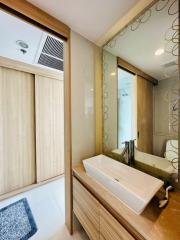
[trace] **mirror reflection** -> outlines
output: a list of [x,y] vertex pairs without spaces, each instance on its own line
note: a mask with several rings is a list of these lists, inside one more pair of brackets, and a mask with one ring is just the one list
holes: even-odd
[[110,156],[118,160],[151,174],[164,180],[170,180],[178,175],[178,135],[179,75],[178,61],[179,33],[178,1],[174,0],[161,0],[156,2],[122,30],[109,42],[104,46],[103,53],[103,99],[104,121],[104,152]]

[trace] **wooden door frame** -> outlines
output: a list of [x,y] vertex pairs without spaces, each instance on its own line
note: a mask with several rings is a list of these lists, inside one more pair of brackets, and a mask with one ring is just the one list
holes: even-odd
[[64,133],[65,139],[64,143],[65,147],[65,203],[65,221],[71,235],[73,233],[72,210],[72,158],[71,153],[72,155],[71,138],[71,78],[70,63],[71,59],[70,38],[71,40],[70,32],[70,28],[62,22],[58,20],[42,10],[35,6],[25,0],[15,0],[17,1],[9,0],[0,0],[0,9],[14,15],[19,18],[44,30],[59,37],[64,40],[65,51],[64,58],[64,110],[65,108],[64,117]]

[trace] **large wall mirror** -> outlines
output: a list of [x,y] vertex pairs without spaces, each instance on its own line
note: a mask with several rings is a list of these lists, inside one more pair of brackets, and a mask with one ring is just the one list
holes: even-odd
[[[178,63],[179,51],[179,11],[178,0],[160,0],[155,2],[125,27],[110,41],[103,47],[103,102],[104,124],[104,153],[116,159],[157,177],[162,179],[167,182],[178,183],[178,163],[179,159],[178,152],[179,142],[178,144],[179,106],[179,67]],[[131,163],[127,159],[127,149],[133,150],[134,156],[131,155]]]

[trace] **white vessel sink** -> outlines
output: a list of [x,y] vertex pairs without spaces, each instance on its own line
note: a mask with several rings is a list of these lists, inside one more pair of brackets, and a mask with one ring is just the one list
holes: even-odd
[[141,214],[147,205],[156,193],[163,185],[163,181],[137,170],[122,163],[116,161],[106,156],[102,155],[98,155],[98,156],[83,160],[83,162],[86,172],[97,181],[103,185],[112,193],[119,199],[128,207],[138,214]]

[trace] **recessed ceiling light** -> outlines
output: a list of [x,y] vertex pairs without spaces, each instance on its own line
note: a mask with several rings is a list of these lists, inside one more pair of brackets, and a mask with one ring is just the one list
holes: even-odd
[[29,46],[27,43],[22,40],[17,40],[16,43],[18,45],[22,48],[27,49]]
[[155,55],[158,56],[162,55],[164,53],[164,49],[162,48],[160,48],[156,50]]

